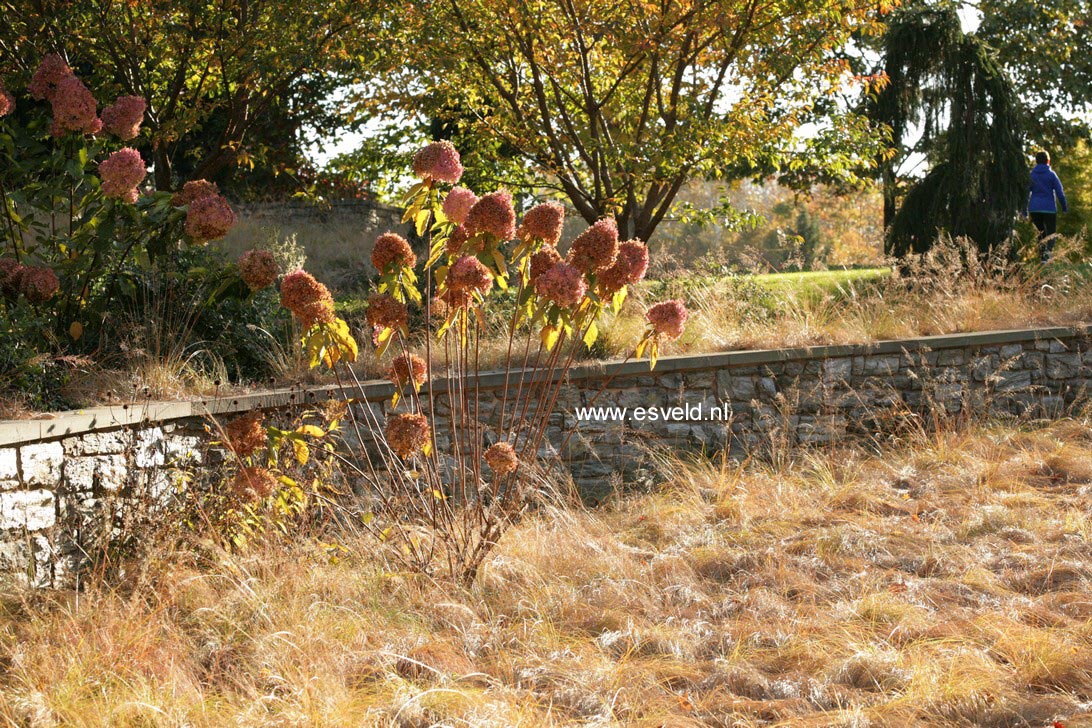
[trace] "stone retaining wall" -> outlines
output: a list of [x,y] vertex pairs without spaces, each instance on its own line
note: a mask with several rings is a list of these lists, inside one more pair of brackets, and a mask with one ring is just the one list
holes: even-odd
[[[571,369],[550,419],[547,436],[554,449],[560,449],[576,483],[589,499],[600,499],[621,484],[644,479],[657,449],[727,452],[732,456],[765,455],[800,445],[823,445],[851,435],[889,432],[907,426],[929,426],[937,417],[1026,415],[1051,417],[1085,401],[1092,386],[1092,326],[946,336],[854,346],[828,346],[664,358],[651,373],[646,362],[585,365]],[[21,574],[35,584],[70,583],[90,531],[113,530],[112,537],[124,537],[124,521],[101,518],[102,504],[159,503],[179,485],[176,475],[216,453],[207,449],[209,417],[225,418],[254,409],[283,411],[346,394],[334,388],[322,386],[279,390],[193,402],[149,402],[57,414],[40,419],[0,423],[0,572]],[[480,418],[488,428],[499,420],[504,374],[485,374],[478,379]],[[368,382],[348,395],[362,398],[383,413],[393,391],[387,382]],[[581,418],[579,408],[622,408],[597,419]],[[444,432],[443,409],[438,409],[437,433]]]

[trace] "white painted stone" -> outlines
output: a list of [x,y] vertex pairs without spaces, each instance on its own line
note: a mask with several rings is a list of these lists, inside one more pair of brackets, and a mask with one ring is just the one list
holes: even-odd
[[178,435],[168,437],[165,444],[166,460],[169,464],[178,465],[189,463],[202,463],[202,456],[200,450],[201,441],[199,437]]
[[13,448],[0,449],[0,480],[14,480],[18,479],[17,449]]
[[138,431],[135,444],[135,464],[137,468],[153,468],[165,464],[164,441],[164,434],[162,428],[156,427]]
[[25,445],[19,449],[23,482],[28,485],[43,485],[53,487],[59,485],[61,478],[61,471],[64,460],[64,448],[60,442]]
[[118,430],[110,432],[99,432],[87,433],[81,437],[65,440],[65,447],[67,454],[77,456],[124,453],[132,443],[132,433],[124,430]]
[[21,528],[31,531],[41,530],[54,525],[56,518],[53,492],[46,490],[22,491],[0,493],[0,531]]
[[118,491],[124,483],[128,473],[125,455],[118,454],[76,458],[70,458],[65,465],[65,480],[70,490],[78,491],[91,491],[97,486],[103,490],[112,491]]

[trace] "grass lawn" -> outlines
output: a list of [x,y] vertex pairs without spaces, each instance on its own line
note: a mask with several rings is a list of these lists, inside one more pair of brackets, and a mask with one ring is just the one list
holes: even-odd
[[879,446],[783,454],[781,466],[666,461],[664,486],[588,511],[576,506],[540,509],[505,535],[474,586],[465,588],[390,569],[379,545],[345,533],[296,534],[240,554],[217,551],[206,540],[159,551],[121,585],[91,586],[81,595],[10,592],[0,603],[0,725],[575,726],[1048,726],[1057,720],[1068,728],[1092,724],[1092,420],[1080,417],[1040,426],[977,425],[916,434]]

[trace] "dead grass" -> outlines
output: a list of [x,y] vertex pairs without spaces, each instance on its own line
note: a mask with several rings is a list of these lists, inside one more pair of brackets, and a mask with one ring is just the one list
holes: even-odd
[[247,554],[229,555],[200,543],[160,555],[119,587],[96,586],[79,595],[10,593],[0,612],[0,722],[16,725],[405,725],[861,726],[958,725],[999,726],[1092,725],[1092,422],[1077,418],[1035,428],[990,426],[916,436],[880,450],[843,446],[788,458],[782,467],[701,461],[669,464],[674,477],[656,492],[621,498],[597,510],[557,509],[540,512],[509,532],[474,587],[468,591],[387,569],[372,544],[346,539],[349,554],[334,563],[314,539],[269,544]]

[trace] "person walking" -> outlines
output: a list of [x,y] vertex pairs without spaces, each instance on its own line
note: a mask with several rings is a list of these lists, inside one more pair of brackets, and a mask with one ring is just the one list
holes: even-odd
[[1051,257],[1056,237],[1058,206],[1060,202],[1061,212],[1068,212],[1067,202],[1060,179],[1051,167],[1049,154],[1045,151],[1040,151],[1035,155],[1036,165],[1031,171],[1028,195],[1024,211],[1025,218],[1029,215],[1039,234],[1041,260],[1045,264]]

